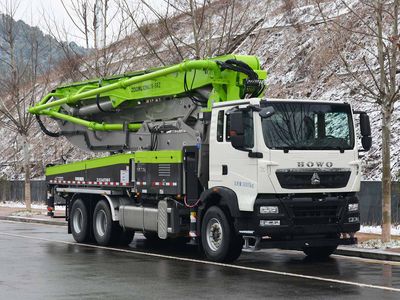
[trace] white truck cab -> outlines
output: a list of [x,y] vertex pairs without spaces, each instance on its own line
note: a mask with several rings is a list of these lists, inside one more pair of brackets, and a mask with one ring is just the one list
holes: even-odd
[[[359,229],[358,199],[356,195],[360,188],[361,179],[359,153],[356,140],[354,114],[350,104],[337,102],[301,100],[271,99],[247,99],[239,101],[215,104],[212,111],[212,123],[210,133],[210,169],[209,188],[222,187],[232,190],[236,196],[240,215],[235,222],[238,231],[251,236],[267,237],[271,240],[291,241],[302,240],[292,245],[305,247],[305,241],[298,237],[304,235],[313,235],[325,238],[339,237],[342,233],[352,234]],[[370,148],[370,128],[363,112],[355,112],[362,115],[361,126],[365,148]]]

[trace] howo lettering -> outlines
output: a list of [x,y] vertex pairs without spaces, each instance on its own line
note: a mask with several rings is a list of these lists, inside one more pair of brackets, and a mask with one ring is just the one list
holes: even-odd
[[304,166],[310,167],[310,168],[315,166],[318,167],[325,167],[329,168],[333,167],[333,163],[331,162],[297,162],[297,166],[300,167],[306,167]]
[[[354,233],[360,228],[357,192],[360,188],[361,175],[359,152],[371,148],[371,135],[368,115],[363,112],[353,111],[349,103],[339,102],[273,99],[264,98],[264,81],[267,75],[260,67],[258,59],[252,56],[228,55],[207,60],[188,60],[176,65],[59,86],[29,110],[37,119],[42,130],[52,137],[65,136],[72,144],[87,151],[108,152],[108,156],[66,164],[46,167],[49,212],[53,212],[55,196],[65,198],[68,229],[78,243],[94,242],[100,245],[129,244],[135,231],[143,232],[147,239],[170,239],[179,242],[191,240],[200,245],[208,259],[221,262],[233,261],[240,256],[243,247],[254,249],[269,248],[298,249],[310,256],[328,256],[341,244],[355,243]],[[44,115],[56,120],[59,126],[59,132],[48,131],[41,119]],[[362,150],[358,149],[354,117],[360,118],[360,127]]]

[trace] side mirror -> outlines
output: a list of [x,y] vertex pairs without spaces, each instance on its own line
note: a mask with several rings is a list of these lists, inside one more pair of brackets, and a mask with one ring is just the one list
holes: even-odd
[[363,136],[361,139],[361,141],[363,148],[365,151],[369,151],[372,145],[372,140],[371,136]]
[[243,149],[245,145],[244,132],[243,115],[242,111],[235,111],[229,114],[230,122],[230,140],[233,147],[237,149]]
[[369,116],[365,113],[361,113],[360,116],[360,129],[362,137],[361,140],[362,145],[365,151],[371,150],[370,149],[372,145],[371,130]]
[[361,115],[360,113],[360,125],[361,135],[364,136],[371,136],[371,130],[369,117],[366,113],[362,113]]
[[262,108],[259,112],[259,116],[264,119],[264,118],[268,118],[272,116],[275,112],[274,107],[270,106]]

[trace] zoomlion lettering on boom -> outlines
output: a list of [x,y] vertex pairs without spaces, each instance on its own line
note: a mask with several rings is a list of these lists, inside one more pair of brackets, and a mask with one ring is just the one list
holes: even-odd
[[310,161],[308,162],[297,162],[297,166],[300,167],[310,167],[308,168],[317,167],[324,167],[331,168],[333,167],[333,163],[331,162],[314,162]]

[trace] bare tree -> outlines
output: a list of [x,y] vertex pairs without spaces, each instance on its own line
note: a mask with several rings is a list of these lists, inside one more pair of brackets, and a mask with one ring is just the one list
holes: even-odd
[[[353,6],[347,1],[341,0],[337,3],[348,10],[348,14],[344,17],[334,17],[329,15],[321,1],[316,1],[328,33],[332,38],[332,44],[337,51],[341,63],[353,81],[342,81],[351,88],[358,90],[358,94],[379,106],[381,111],[382,127],[382,241],[387,242],[391,237],[391,181],[392,177],[390,160],[391,130],[393,121],[392,117],[396,103],[400,98],[400,63],[399,59],[400,41],[398,25],[399,21],[399,8],[400,0],[389,1],[385,0],[360,0]],[[347,48],[342,46],[347,43],[355,51],[361,51],[365,53],[358,62],[350,59],[349,55],[346,55]],[[344,36],[346,39],[346,43],[338,43]]]
[[138,14],[139,9],[133,9],[130,0],[122,0],[124,9],[135,25],[133,30],[139,33],[147,47],[151,55],[155,57],[164,65],[166,56],[169,63],[174,63],[186,58],[203,58],[233,52],[244,39],[248,28],[252,28],[255,23],[259,24],[259,20],[249,21],[249,15],[248,6],[239,1],[233,0],[221,0],[217,1],[207,0],[163,0],[163,8],[156,8],[146,0],[141,0],[141,14]]
[[[24,196],[27,210],[31,210],[30,173],[30,145],[29,136],[33,121],[33,116],[27,112],[27,108],[39,97],[47,84],[46,77],[39,78],[40,66],[39,62],[40,52],[40,48],[37,31],[33,30],[24,31],[15,24],[14,17],[18,9],[18,3],[14,2],[5,4],[3,10],[6,14],[0,15],[0,20],[1,26],[4,30],[4,34],[0,43],[0,59],[7,70],[0,78],[0,124],[4,127],[13,132],[22,139],[23,164],[25,183],[25,194]],[[18,37],[20,39],[25,39],[25,44],[30,45],[23,50],[29,51],[28,59],[18,53],[16,42]]]
[[[132,3],[126,0],[122,0],[120,6],[126,13],[130,20],[133,25],[132,32],[137,31],[142,38],[145,44],[149,48],[150,54],[157,58],[162,65],[166,65],[164,61],[160,56],[157,50],[157,48],[148,37],[149,32],[147,29],[151,22],[147,19],[145,14],[139,15],[138,12],[140,9],[140,5],[133,6]],[[145,26],[139,19],[143,19],[146,21]],[[157,15],[162,19],[163,18],[161,15]],[[178,47],[177,49],[178,53],[180,53]],[[152,9],[151,6],[148,7]],[[155,13],[159,14],[156,11]]]
[[113,46],[126,36],[127,32],[127,23],[128,17],[122,9],[118,0],[70,0],[72,1],[59,0],[67,14],[74,27],[84,41],[86,49],[86,55],[77,52],[71,46],[71,40],[78,37],[71,35],[69,30],[63,27],[54,17],[48,16],[44,18],[48,32],[58,41],[58,47],[64,51],[65,57],[63,67],[73,67],[71,79],[76,80],[79,78],[90,78],[95,76],[100,78],[109,75],[120,73],[124,65],[124,49],[118,51]]

